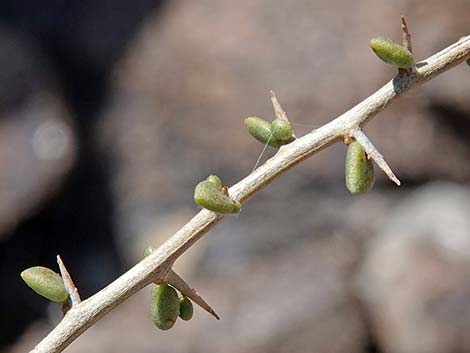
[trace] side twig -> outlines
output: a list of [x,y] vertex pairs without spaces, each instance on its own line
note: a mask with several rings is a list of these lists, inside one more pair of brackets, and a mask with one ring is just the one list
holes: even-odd
[[[365,124],[409,90],[435,77],[470,58],[470,37],[466,37],[435,54],[417,65],[417,70],[407,75],[399,75],[370,96],[334,120],[304,136],[281,148],[277,154],[238,183],[230,188],[230,194],[234,199],[244,202],[275,179],[297,164],[335,142],[339,141],[346,135]],[[53,353],[60,352],[103,316],[129,297],[153,281],[166,275],[174,261],[224,217],[207,210],[202,210],[161,246],[105,288],[86,300],[75,306],[65,315],[63,319],[31,352],[38,353]]]
[[[278,100],[273,90],[270,91],[271,96],[271,100],[275,114],[276,118],[282,120],[286,120],[284,121],[290,122],[286,114]],[[293,133],[292,135],[294,139],[297,138],[294,132]]]
[[73,307],[81,302],[81,299],[78,290],[73,281],[67,269],[60,256],[61,255],[57,255],[57,261],[63,282],[71,300],[72,306]]
[[167,282],[177,289],[185,296],[193,300],[195,303],[208,312],[218,320],[220,320],[220,318],[215,311],[200,295],[197,291],[189,286],[177,273],[170,269],[165,278],[166,283]]
[[379,167],[387,176],[390,180],[394,182],[398,187],[402,184],[388,165],[384,158],[381,154],[375,147],[366,135],[362,131],[361,129],[355,129],[352,134],[352,135],[361,145],[364,149],[367,154]]
[[411,52],[413,52],[412,49],[411,35],[409,31],[405,16],[404,17],[402,14],[401,19],[402,24],[401,24],[403,39],[403,46],[409,50]]

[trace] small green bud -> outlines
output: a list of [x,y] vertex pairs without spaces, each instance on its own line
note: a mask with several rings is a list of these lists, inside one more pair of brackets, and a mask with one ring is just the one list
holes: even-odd
[[156,248],[152,246],[149,246],[145,248],[143,256],[144,258],[151,254]]
[[62,279],[60,275],[48,268],[40,266],[36,266],[27,269],[21,272],[21,277],[30,288],[40,295],[51,301],[63,303],[68,300],[68,294]]
[[224,214],[235,213],[239,213],[241,209],[241,204],[223,193],[212,181],[205,180],[196,185],[194,196],[195,203],[204,208],[215,212]]
[[221,189],[223,185],[221,180],[218,176],[214,175],[209,175],[207,179],[206,180],[211,182],[219,189]]
[[284,120],[280,119],[274,119],[271,125],[272,127],[272,132],[273,136],[276,140],[283,141],[288,141],[292,138],[293,132],[292,125],[291,127],[290,123]]
[[272,135],[272,124],[258,117],[249,117],[244,120],[244,123],[247,128],[249,133],[257,140],[264,144],[268,143],[268,145],[275,148],[279,148],[281,145],[285,144],[284,142],[276,139]]
[[191,319],[193,315],[193,305],[191,301],[188,297],[184,296],[182,296],[179,300],[179,317],[184,320],[187,321]]
[[151,297],[151,318],[153,323],[161,330],[169,330],[175,323],[179,314],[179,299],[176,290],[164,282],[159,285],[152,284]]
[[353,194],[358,194],[367,193],[372,188],[375,179],[374,168],[372,161],[368,159],[363,147],[357,142],[355,141],[349,144],[347,151],[345,163],[345,180],[347,189]]
[[394,65],[402,69],[409,69],[415,65],[413,54],[406,48],[398,44],[387,38],[383,37],[373,38],[370,42],[370,47],[380,59],[387,63]]

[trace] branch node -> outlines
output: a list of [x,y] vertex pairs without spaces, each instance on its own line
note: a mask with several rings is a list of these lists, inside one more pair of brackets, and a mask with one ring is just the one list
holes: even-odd
[[[73,281],[67,269],[60,256],[61,255],[57,255],[57,261],[63,282],[71,300],[72,306],[73,307],[77,305],[81,302],[81,299],[78,290]],[[63,310],[66,310],[65,306]]]
[[384,158],[372,143],[367,136],[363,133],[361,129],[357,128],[359,129],[354,130],[351,135],[361,144],[365,151],[368,155],[368,158],[371,158],[387,176],[390,180],[394,182],[398,186],[402,185],[401,184],[400,180],[397,178],[391,169],[388,165]]
[[345,145],[349,145],[352,141],[352,140],[351,136],[347,135],[344,135],[343,138],[343,142]]

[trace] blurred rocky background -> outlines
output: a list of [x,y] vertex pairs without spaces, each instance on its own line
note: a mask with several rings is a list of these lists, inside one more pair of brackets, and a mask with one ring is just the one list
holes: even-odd
[[[396,71],[378,60],[367,45],[371,37],[384,35],[401,40],[399,15],[407,15],[417,59],[423,59],[470,32],[468,0],[430,1],[314,0],[288,1],[244,0],[235,2],[172,0],[59,1],[5,0],[0,3],[0,273],[0,352],[26,352],[58,322],[60,309],[32,293],[19,278],[21,270],[38,264],[55,268],[55,255],[61,254],[84,298],[93,294],[139,260],[144,246],[161,244],[198,211],[191,198],[195,184],[209,174],[218,174],[229,186],[250,173],[262,147],[245,132],[242,118],[252,115],[272,119],[269,90],[274,90],[300,136],[341,114],[392,78]],[[462,64],[407,95],[372,121],[365,129],[403,182],[399,189],[378,172],[375,188],[368,195],[352,197],[344,187],[344,145],[336,144],[294,168],[247,203],[238,217],[228,217],[177,262],[177,270],[214,306],[222,319],[218,322],[198,308],[192,322],[178,322],[170,332],[158,332],[148,318],[148,290],[138,293],[81,336],[66,352],[372,352],[399,353],[470,352],[470,70]]]

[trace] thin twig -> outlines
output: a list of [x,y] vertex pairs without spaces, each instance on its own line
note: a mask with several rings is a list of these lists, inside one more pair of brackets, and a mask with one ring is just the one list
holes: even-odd
[[61,255],[57,255],[57,261],[63,282],[71,300],[72,306],[73,307],[81,302],[80,296],[78,290],[73,281],[67,269],[60,256]]
[[399,186],[402,184],[388,165],[384,158],[361,129],[357,128],[359,129],[355,129],[351,135],[357,140],[364,149],[367,154],[379,167],[386,174],[388,178]]
[[401,24],[403,40],[403,46],[408,49],[412,54],[412,48],[411,35],[409,31],[405,16],[403,15],[402,14],[401,19],[402,24]]
[[[230,188],[230,194],[234,199],[244,202],[267,185],[292,167],[342,138],[358,127],[363,125],[409,90],[435,77],[470,58],[470,36],[433,55],[417,65],[417,70],[409,75],[401,75],[388,82],[380,89],[351,109],[332,121],[287,145],[283,146],[276,155],[235,185]],[[31,351],[35,353],[57,353],[63,350],[87,329],[115,307],[132,295],[156,279],[166,275],[174,261],[224,217],[211,211],[202,210],[162,245],[136,265],[102,290],[70,310],[60,323]]]
[[177,274],[173,270],[169,270],[165,278],[166,283],[167,282],[177,289],[185,296],[191,299],[198,305],[212,315],[218,320],[220,320],[220,318],[215,311],[200,295],[197,291],[192,288]]

